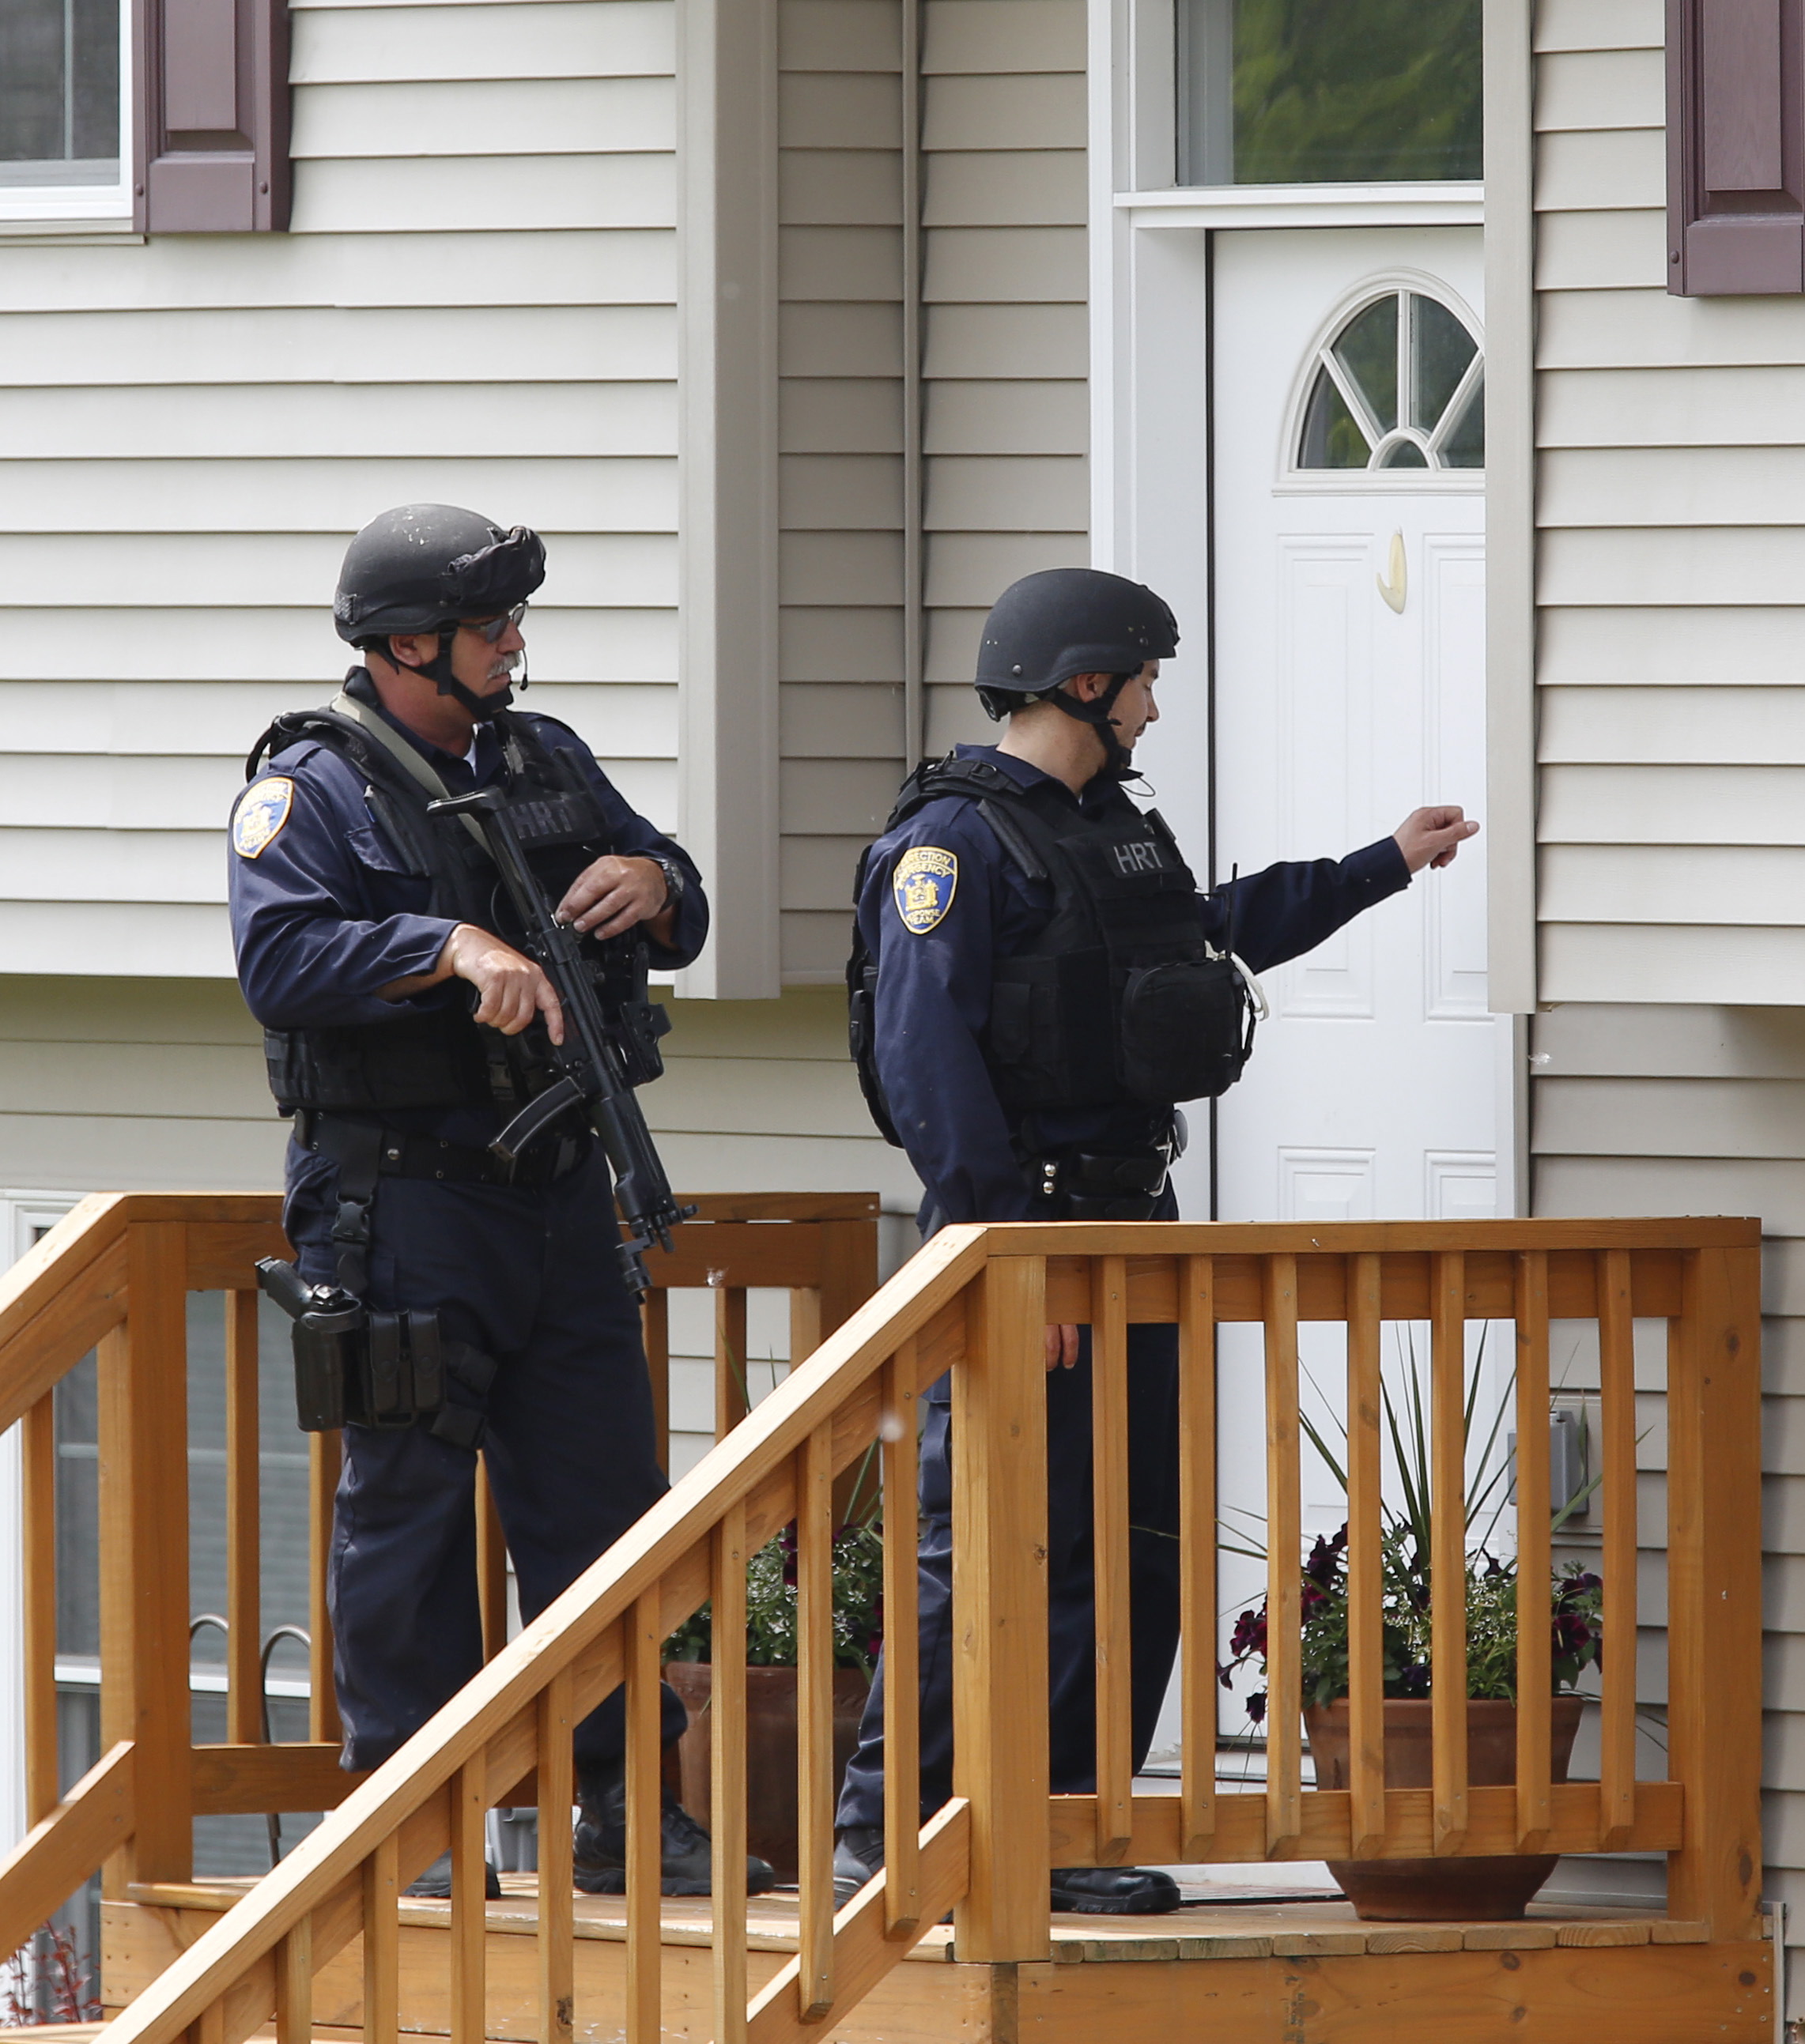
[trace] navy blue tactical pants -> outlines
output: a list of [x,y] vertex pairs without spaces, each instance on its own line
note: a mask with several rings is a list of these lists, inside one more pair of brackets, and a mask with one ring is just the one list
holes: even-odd
[[[1091,1332],[1084,1328],[1077,1366],[1048,1374],[1050,1786],[1053,1793],[1093,1793],[1096,1785]],[[1136,1324],[1129,1329],[1130,1562],[1133,1758],[1137,1769],[1149,1751],[1176,1656],[1179,1631],[1177,1327],[1171,1325]],[[926,1819],[953,1793],[953,1615],[949,1381],[943,1377],[928,1393],[921,1449],[919,1572],[921,1810]],[[838,1827],[879,1827],[883,1823],[883,1671],[881,1659],[837,1809]]]
[[[489,1426],[483,1450],[516,1573],[521,1618],[529,1622],[664,1494],[638,1314],[619,1274],[614,1247],[618,1234],[606,1164],[598,1151],[585,1166],[548,1187],[515,1189],[385,1178],[374,1199],[368,1302],[375,1309],[439,1307],[446,1336],[467,1341],[495,1358],[498,1369],[486,1398],[451,1386],[456,1402],[486,1410]],[[482,1668],[473,1501],[475,1455],[414,1426],[390,1431],[347,1425],[327,1583],[347,1768],[379,1765]],[[337,1167],[291,1146],[286,1225],[304,1275],[314,1282],[336,1281],[336,1252],[328,1238],[337,1201]],[[617,1690],[578,1725],[573,1741],[579,1769],[618,1759],[623,1746],[623,1693]],[[664,1689],[663,1737],[675,1738],[685,1723],[681,1701]]]

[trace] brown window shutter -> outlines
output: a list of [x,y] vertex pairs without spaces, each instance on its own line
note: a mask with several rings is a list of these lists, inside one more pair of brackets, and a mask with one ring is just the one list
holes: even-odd
[[1805,42],[1801,33],[1802,0],[1667,0],[1669,292],[1677,294],[1798,294],[1805,290]]
[[135,225],[151,233],[281,230],[289,224],[288,0],[133,0]]

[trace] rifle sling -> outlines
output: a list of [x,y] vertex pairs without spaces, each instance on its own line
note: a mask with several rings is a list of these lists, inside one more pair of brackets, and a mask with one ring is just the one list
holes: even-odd
[[[412,779],[435,799],[450,799],[450,791],[426,759],[375,710],[341,690],[329,705],[335,713],[354,720],[381,745]],[[485,831],[475,815],[466,813],[457,818],[492,864],[499,865]]]

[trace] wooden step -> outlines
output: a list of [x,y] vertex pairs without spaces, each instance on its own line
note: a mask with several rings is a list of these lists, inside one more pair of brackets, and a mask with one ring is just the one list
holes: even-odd
[[[1361,1924],[1345,1902],[1260,1902],[1194,1905],[1160,1919],[1055,1916],[1050,1964],[995,1967],[959,1961],[950,1927],[937,1927],[822,2044],[1167,2044],[1206,2025],[1212,2044],[1445,2044],[1449,2008],[1461,2009],[1463,2044],[1692,2044],[1705,2035],[1734,2044],[1771,2044],[1771,1948],[1705,1945],[1703,1927],[1648,1913],[1540,1907],[1518,1923]],[[252,1885],[245,1881],[137,1888],[130,1900],[103,1903],[103,1986],[111,2008],[130,2000]],[[506,2044],[533,2044],[538,2035],[536,1877],[503,1875],[503,1899],[488,1904],[488,2035]],[[625,1950],[622,1898],[578,1896],[575,1907],[577,2044],[611,2044],[622,2035]],[[699,2044],[711,2034],[710,1906],[705,1898],[664,1902],[664,2031],[668,2038]],[[433,2038],[449,2031],[449,1904],[410,1900],[400,1909],[402,2030]],[[314,2010],[319,2044],[362,2037],[361,1953],[353,1943],[316,1977]],[[749,1977],[755,1992],[797,1948],[795,1896],[755,1897],[749,1904]]]

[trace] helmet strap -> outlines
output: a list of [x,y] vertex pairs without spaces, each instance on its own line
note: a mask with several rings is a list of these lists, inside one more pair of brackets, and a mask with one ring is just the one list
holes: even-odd
[[418,670],[433,681],[438,694],[454,699],[479,723],[489,721],[513,701],[512,686],[485,696],[479,696],[457,680],[452,672],[451,655],[457,628],[454,624],[449,630],[441,630],[438,635],[438,651],[433,659]]
[[1126,673],[1112,676],[1106,690],[1093,701],[1087,702],[1067,692],[1062,684],[1039,698],[1051,703],[1076,720],[1087,724],[1095,730],[1106,752],[1102,775],[1120,782],[1137,778],[1131,752],[1120,743],[1110,713],[1132,675]]

